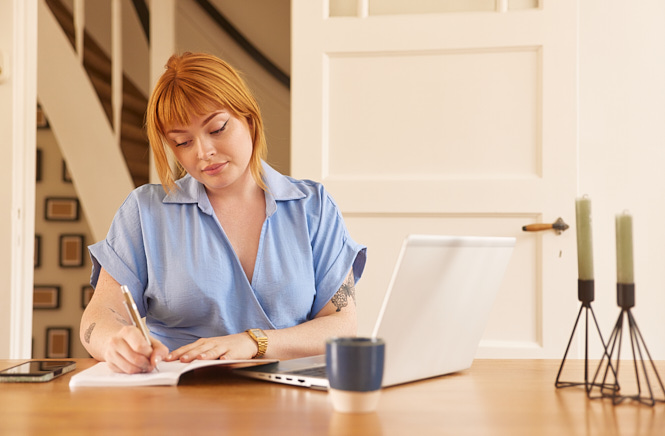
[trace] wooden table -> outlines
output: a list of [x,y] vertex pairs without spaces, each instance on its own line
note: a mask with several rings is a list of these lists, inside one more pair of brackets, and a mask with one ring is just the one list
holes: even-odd
[[[588,399],[582,388],[555,389],[554,383],[560,362],[552,360],[476,360],[471,369],[451,375],[384,389],[377,412],[369,414],[342,414],[334,412],[327,393],[313,390],[242,378],[220,367],[206,368],[183,375],[179,385],[174,387],[100,388],[69,388],[70,373],[48,383],[20,384],[0,384],[0,435],[176,435],[188,436],[212,434],[325,435],[508,435],[512,436],[583,435],[665,435],[665,402],[649,407],[632,401],[614,406],[608,399]],[[568,360],[565,371],[582,378],[582,361]],[[76,359],[78,371],[94,364],[93,359]],[[0,369],[12,366],[20,361],[0,360]],[[665,375],[665,362],[657,362],[660,373]]]

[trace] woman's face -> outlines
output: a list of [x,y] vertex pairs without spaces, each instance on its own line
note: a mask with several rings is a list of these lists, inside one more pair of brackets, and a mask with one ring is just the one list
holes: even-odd
[[237,118],[225,109],[221,109],[201,116],[191,116],[189,125],[179,126],[171,126],[167,129],[166,136],[170,147],[180,163],[191,176],[206,186],[210,193],[220,193],[233,187],[241,187],[246,183],[254,183],[249,168],[249,164],[253,148],[251,133],[247,121],[243,119]]

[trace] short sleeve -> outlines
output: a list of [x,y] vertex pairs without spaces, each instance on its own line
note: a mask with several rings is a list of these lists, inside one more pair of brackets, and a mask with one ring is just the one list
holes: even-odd
[[137,199],[134,191],[127,198],[116,214],[105,239],[88,247],[92,263],[91,284],[96,287],[102,267],[117,281],[122,285],[127,285],[131,291],[141,314],[146,315],[142,296],[147,284],[147,264],[144,243],[144,239]]
[[342,285],[351,269],[356,283],[360,280],[366,263],[366,247],[357,243],[350,237],[339,208],[331,196],[321,186],[321,203],[318,223],[312,237],[312,247],[315,264],[316,296],[312,311],[312,316],[316,315],[332,298]]

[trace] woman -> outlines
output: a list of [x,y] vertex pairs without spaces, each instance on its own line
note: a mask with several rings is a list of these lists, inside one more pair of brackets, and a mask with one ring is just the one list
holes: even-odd
[[[81,319],[81,340],[93,358],[107,362],[115,371],[129,373],[151,371],[162,360],[275,358],[283,359],[323,353],[326,337],[356,334],[355,284],[364,270],[366,248],[351,240],[335,202],[320,184],[284,177],[264,162],[267,151],[261,115],[256,101],[239,75],[226,63],[212,55],[187,53],[171,57],[151,96],[146,117],[147,130],[161,185],[143,185],[132,192],[117,212],[106,239],[89,247],[93,265],[91,282],[96,290]],[[131,323],[119,287],[127,284],[150,331],[150,345]],[[175,156],[176,165],[169,165],[168,154]]]

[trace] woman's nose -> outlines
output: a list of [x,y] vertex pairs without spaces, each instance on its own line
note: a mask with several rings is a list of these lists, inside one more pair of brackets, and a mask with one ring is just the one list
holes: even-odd
[[207,160],[211,158],[215,153],[215,149],[213,145],[209,141],[203,140],[198,140],[198,158],[202,160]]

